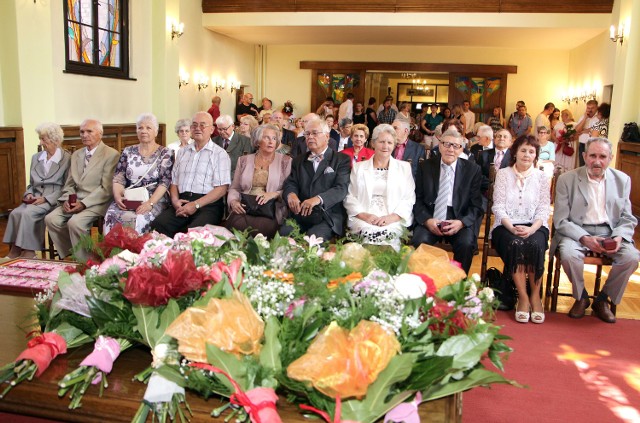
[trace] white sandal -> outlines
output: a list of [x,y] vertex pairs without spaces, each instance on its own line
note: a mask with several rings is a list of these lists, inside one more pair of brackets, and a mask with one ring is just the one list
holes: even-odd
[[545,313],[543,312],[531,312],[531,320],[533,323],[540,324],[544,323],[545,319]]
[[517,322],[524,323],[528,323],[530,318],[530,313],[528,312],[523,311],[519,311],[516,309],[515,315],[515,319]]

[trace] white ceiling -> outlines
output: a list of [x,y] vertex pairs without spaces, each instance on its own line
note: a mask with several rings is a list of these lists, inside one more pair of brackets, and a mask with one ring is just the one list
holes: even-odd
[[601,14],[581,14],[577,15],[555,14],[397,14],[375,13],[364,14],[332,13],[229,13],[221,14],[209,13],[203,15],[203,26],[212,31],[249,44],[274,45],[305,44],[358,45],[409,45],[520,48],[572,49],[608,30],[611,15]]

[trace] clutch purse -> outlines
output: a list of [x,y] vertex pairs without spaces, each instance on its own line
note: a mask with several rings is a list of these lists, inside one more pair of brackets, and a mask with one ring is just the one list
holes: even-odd
[[276,199],[270,199],[267,203],[260,205],[257,201],[257,196],[248,194],[241,193],[241,203],[247,214],[247,215],[259,217],[263,217],[271,219],[275,219],[275,211]]
[[135,210],[144,202],[149,200],[149,194],[146,187],[137,187],[133,188],[125,189],[124,194],[124,198],[123,202],[128,210]]

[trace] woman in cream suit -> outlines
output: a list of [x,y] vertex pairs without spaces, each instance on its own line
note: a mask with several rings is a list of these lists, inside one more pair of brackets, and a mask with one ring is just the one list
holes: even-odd
[[374,149],[374,155],[370,160],[356,163],[352,168],[348,193],[344,203],[348,217],[348,227],[351,233],[362,236],[364,243],[373,244],[390,245],[397,250],[400,248],[400,237],[404,229],[412,224],[412,209],[415,202],[415,183],[413,178],[410,163],[393,159],[392,154],[397,142],[396,132],[391,125],[381,124],[374,129],[372,137],[372,145]]
[[35,250],[44,250],[44,216],[56,205],[66,180],[69,168],[71,155],[60,147],[63,140],[63,131],[59,125],[52,123],[43,123],[36,128],[40,141],[42,151],[33,155],[30,168],[30,182],[23,197],[23,204],[11,211],[3,241],[11,246],[8,258],[14,258],[20,256],[27,258],[35,258]]
[[[283,184],[291,172],[291,157],[275,152],[280,146],[281,135],[279,127],[271,124],[267,124],[258,127],[252,131],[252,144],[258,151],[254,154],[245,155],[239,157],[233,180],[228,193],[227,202],[231,213],[224,226],[230,229],[234,228],[242,231],[248,228],[253,228],[255,233],[261,233],[271,239],[282,224],[287,215],[287,205],[282,199]],[[264,204],[273,199],[276,199],[275,212],[275,220],[257,216],[248,215],[241,202],[241,193],[255,195],[258,204]]]

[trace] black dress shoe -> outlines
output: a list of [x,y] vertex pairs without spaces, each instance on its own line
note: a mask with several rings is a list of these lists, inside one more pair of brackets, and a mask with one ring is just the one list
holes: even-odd
[[603,321],[607,323],[616,323],[616,318],[610,309],[609,305],[607,301],[595,301],[592,306],[593,311],[595,316],[596,316]]
[[578,319],[584,317],[585,311],[590,304],[589,298],[584,298],[579,300],[577,299],[567,315],[571,318]]

